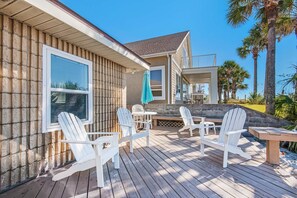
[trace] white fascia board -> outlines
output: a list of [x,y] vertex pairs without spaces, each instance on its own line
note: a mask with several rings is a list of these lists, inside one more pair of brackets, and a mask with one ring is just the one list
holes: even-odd
[[176,51],[180,51],[179,50],[182,46],[182,45],[187,38],[190,33],[189,31],[183,39]]
[[101,34],[100,34],[92,28],[87,25],[80,20],[70,14],[69,14],[62,9],[51,2],[46,0],[23,0],[26,2],[59,20],[66,24],[83,33],[93,39],[117,52],[122,55],[135,62],[143,67],[148,70],[149,69],[149,65],[143,61],[138,58],[133,54],[118,44],[111,41],[106,38]]
[[176,53],[176,51],[170,51],[166,52],[152,54],[144,55],[140,56],[145,59],[146,58],[152,58],[164,56],[171,55]]
[[218,69],[218,67],[216,66],[212,66],[208,67],[203,67],[191,68],[187,68],[183,69],[182,73],[185,74],[205,73],[210,73],[215,71],[215,73]]

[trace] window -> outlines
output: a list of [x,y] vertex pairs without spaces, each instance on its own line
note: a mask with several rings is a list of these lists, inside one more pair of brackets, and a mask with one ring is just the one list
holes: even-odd
[[175,100],[181,100],[181,77],[177,72],[176,74],[176,87]]
[[183,58],[182,56],[183,62],[183,68],[189,68],[189,59],[187,51],[185,47],[183,47]]
[[163,66],[159,66],[157,67],[151,67],[150,72],[150,80],[152,92],[155,100],[165,100],[165,67]]
[[82,119],[84,124],[92,124],[93,116],[92,108],[93,110],[92,97],[92,62],[88,60],[75,56],[51,47],[44,45],[43,50],[43,122],[43,132],[48,132],[60,129],[58,122],[58,117],[59,113],[64,112],[72,113]]

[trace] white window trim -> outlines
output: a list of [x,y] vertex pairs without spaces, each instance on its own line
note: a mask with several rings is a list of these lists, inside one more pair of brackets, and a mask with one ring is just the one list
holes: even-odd
[[[177,70],[175,70],[176,75],[179,76],[180,80],[180,82],[179,86],[181,86],[181,82],[182,78],[181,73]],[[180,101],[181,99],[181,95],[179,99],[176,99],[176,92],[177,94],[176,86],[176,82],[175,85],[175,100],[176,100]],[[180,87],[180,94],[182,94],[181,91],[182,91],[182,87]],[[174,80],[177,82],[177,79]]]
[[[69,93],[81,93],[88,94],[88,120],[82,120],[84,125],[93,123],[93,88],[92,84],[93,80],[92,75],[92,62],[88,60],[79,57],[46,45],[43,45],[43,79],[42,77],[43,85],[43,90],[42,105],[43,109],[42,114],[42,131],[43,133],[55,131],[62,129],[58,123],[52,124],[50,123],[51,103],[50,99],[51,97],[51,91],[61,91]],[[52,54],[68,59],[88,65],[88,75],[89,83],[88,81],[89,91],[75,90],[67,90],[60,88],[51,88],[51,54]]]
[[[183,55],[183,62],[182,65],[183,63],[182,67],[184,68],[189,68],[190,68],[189,59],[188,51],[187,50],[185,46],[184,46],[182,50],[183,50],[182,55],[183,53],[182,57]],[[184,57],[184,51],[186,53],[186,57]],[[185,61],[187,61],[187,63],[186,67],[185,66]]]
[[150,71],[159,70],[161,70],[162,74],[162,96],[153,96],[154,98],[154,100],[165,100],[165,66],[154,66],[150,68]]

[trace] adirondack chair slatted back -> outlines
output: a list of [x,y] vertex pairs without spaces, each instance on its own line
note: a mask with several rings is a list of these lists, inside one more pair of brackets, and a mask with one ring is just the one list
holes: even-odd
[[128,109],[124,108],[120,108],[117,110],[117,114],[122,132],[122,136],[125,137],[125,136],[129,136],[129,127],[122,125],[127,125],[132,127],[132,134],[135,134],[136,132],[135,122],[134,121],[131,113]]
[[[234,108],[236,109],[229,110],[224,116],[220,132],[218,142],[223,143],[224,141],[224,137],[226,132],[230,131],[234,131],[243,129],[245,123],[246,117],[246,113],[243,109],[239,108]],[[240,133],[235,135],[230,136],[229,143],[229,144],[233,146],[237,146],[241,134]]]
[[142,105],[138,104],[134,105],[132,107],[132,112],[144,112],[144,109]]
[[[79,141],[89,141],[89,139],[84,127],[80,119],[72,114],[67,112],[63,112],[58,115],[58,121],[61,127],[66,140]],[[70,144],[71,149],[77,161],[79,161],[84,157],[91,154],[95,154],[92,145],[86,144]]]
[[179,110],[180,110],[180,113],[183,120],[185,126],[193,125],[194,124],[191,113],[188,108],[187,108],[183,106],[181,106]]

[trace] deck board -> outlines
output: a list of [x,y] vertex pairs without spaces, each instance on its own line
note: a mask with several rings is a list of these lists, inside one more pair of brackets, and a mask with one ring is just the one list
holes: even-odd
[[96,170],[97,169],[93,168],[91,169],[90,170],[89,180],[88,193],[88,198],[100,198],[100,190],[97,186],[97,181]]
[[76,174],[71,175],[69,178],[65,187],[65,189],[62,196],[64,198],[70,197],[74,197],[75,195],[76,190],[77,188],[79,173],[74,173]]
[[[161,144],[167,141],[163,139],[159,139],[156,143],[157,144],[161,147],[162,147],[163,153],[164,154],[169,158],[176,161],[184,170],[191,173],[192,177],[198,177],[200,181],[200,182],[204,183],[211,189],[217,193],[221,196],[226,197],[244,197],[245,195],[241,193],[238,189],[234,189],[227,185],[228,181],[221,181],[216,178],[212,174],[213,171],[206,171],[206,173],[195,164],[194,164],[193,160],[195,160],[199,157],[190,157],[182,156],[186,153],[187,154],[191,151],[190,155],[194,155],[193,154],[188,146],[179,147],[176,150],[175,145],[172,145],[168,146],[165,144]],[[210,164],[203,164],[204,170],[210,170],[214,169],[213,164],[208,163]],[[172,155],[170,151],[175,151],[173,152],[177,155]],[[183,150],[178,150],[181,148]],[[161,149],[159,149],[160,153]],[[195,152],[197,152],[196,149]]]
[[112,187],[111,184],[110,177],[108,173],[107,165],[105,163],[104,168],[104,186],[105,184],[104,188],[101,188],[100,191],[101,197],[113,197]]
[[[237,163],[234,163],[235,166],[231,166],[227,169],[225,170],[231,170],[238,173],[242,177],[250,178],[253,181],[257,181],[258,185],[260,183],[263,185],[260,187],[267,187],[267,192],[272,194],[270,195],[273,196],[277,195],[281,196],[283,194],[287,194],[293,197],[297,195],[293,193],[293,194],[283,190],[283,189],[279,186],[284,184],[284,182],[280,183],[276,183],[275,182],[276,181],[272,179],[268,179],[261,174],[261,172],[256,173],[255,175],[255,170],[253,171],[248,171],[247,173],[247,166],[238,165],[238,158],[239,159],[241,158],[239,157],[232,158],[236,155],[230,155],[231,159],[228,161],[236,161]],[[211,148],[206,150],[206,154],[210,155],[205,157],[204,156],[204,161],[205,161],[209,160],[207,159],[208,157],[212,158],[216,158],[215,160],[220,164],[222,164],[222,157],[223,152],[219,151],[216,151]],[[177,143],[182,145],[179,146],[183,146],[190,147],[190,145],[182,142]],[[192,151],[199,153],[194,147]],[[183,155],[180,152],[177,156],[179,157]],[[287,185],[287,190],[291,190]],[[199,154],[195,157],[199,158]],[[175,148],[175,145],[170,146]],[[276,185],[272,185],[271,183],[275,183],[275,184]],[[264,180],[267,179],[267,181]],[[242,159],[245,161],[243,158]]]
[[[145,195],[145,196],[149,197],[153,197],[153,195],[152,193],[146,185],[144,181],[142,179],[140,175],[135,169],[134,165],[133,164],[127,156],[125,152],[124,151],[122,152],[120,154],[123,162],[122,166],[123,165],[126,167],[128,172],[129,172],[131,179],[133,182],[140,196],[141,197]],[[122,149],[120,150],[122,151]]]
[[[265,162],[265,154],[263,151],[263,146],[256,142],[251,142],[243,137],[240,141],[241,147],[252,156],[252,160],[248,160],[232,154],[230,155],[228,168],[222,169],[222,162],[223,152],[206,147],[204,157],[200,157],[199,142],[199,138],[197,132],[191,138],[187,132],[179,133],[177,128],[156,127],[152,132],[150,147],[145,147],[146,143],[145,139],[137,140],[133,154],[129,153],[129,148],[123,144],[120,149],[120,170],[114,169],[113,162],[108,162],[104,167],[104,174],[105,188],[97,188],[96,173],[95,168],[75,174],[69,177],[53,183],[51,175],[44,175],[34,180],[17,187],[0,195],[0,197],[114,197],[118,198],[127,197],[173,197],[211,197],[215,198],[220,197],[297,197],[297,179],[289,171],[293,169],[282,164],[279,166],[271,166]],[[211,134],[210,138],[215,137]],[[56,173],[61,170],[55,170]]]
[[[262,178],[262,180],[275,185],[278,191],[283,192],[282,188],[295,194],[297,189],[292,186],[290,187],[289,188],[290,184],[291,183],[285,182],[287,177],[280,177],[275,174],[278,169],[280,168],[274,169],[272,166],[262,162],[262,163],[258,162],[254,160],[241,160],[240,157],[236,157],[234,154],[233,157],[229,161],[234,162],[235,166],[230,167],[230,170],[237,170],[240,174],[245,175],[261,178]],[[216,159],[220,164],[222,161],[222,154],[223,152],[220,153],[212,149],[209,152],[211,157],[216,158]],[[259,152],[252,152],[252,153],[248,151],[252,156],[259,155]],[[274,185],[272,189],[275,189]],[[244,146],[241,147],[244,148]]]
[[[189,186],[190,185],[184,185],[184,182],[179,183],[177,178],[179,177],[183,177],[182,175],[178,174],[172,174],[173,172],[176,173],[175,172],[172,167],[167,164],[160,158],[156,155],[151,156],[150,153],[148,153],[141,147],[142,145],[135,150],[135,153],[139,154],[144,158],[152,165],[159,174],[160,176],[164,178],[165,181],[169,184],[170,184],[171,189],[176,192],[177,195],[181,197],[189,197],[193,196],[186,190]],[[191,186],[194,188],[195,188],[195,186]]]
[[87,171],[80,172],[78,179],[77,188],[76,187],[75,197],[84,198],[88,197],[87,196],[88,191],[89,179],[90,170],[85,170]]
[[137,191],[135,186],[132,180],[126,167],[123,162],[121,156],[120,158],[120,164],[119,175],[121,179],[122,183],[124,187],[125,192],[127,196],[127,197],[134,198],[139,198],[140,196]]
[[51,178],[47,178],[45,183],[42,187],[37,196],[37,198],[40,198],[49,197],[49,196],[51,193],[54,187],[56,182],[52,181]]
[[[187,169],[184,165],[184,163],[181,167],[178,162],[174,161],[174,158],[170,156],[168,159],[163,153],[152,147],[148,148],[144,148],[154,159],[160,163],[165,170],[169,170],[171,172],[169,172],[174,178],[174,180],[178,182],[178,184],[183,186],[188,192],[189,193],[191,193],[191,196],[199,196],[197,197],[208,195],[206,196],[212,197],[216,197],[216,192],[215,194],[212,190],[209,194],[209,190],[207,187],[207,183],[206,185],[202,182],[200,180],[200,176],[198,175],[191,175],[191,170]],[[201,191],[205,194],[206,195],[201,195]]]
[[119,198],[126,197],[126,193],[125,193],[123,184],[122,183],[120,178],[119,173],[114,167],[113,163],[110,160],[108,163],[107,161],[107,166],[109,173],[111,181],[112,189],[113,189],[114,197]]
[[[165,195],[161,188],[159,186],[154,180],[150,174],[144,168],[142,164],[138,161],[134,155],[135,154],[130,153],[126,150],[128,149],[124,147],[125,148],[124,150],[127,156],[130,160],[136,169],[133,171],[137,171],[147,187],[149,188],[150,192],[154,194],[155,197],[164,197]],[[144,193],[143,195],[145,195]]]

